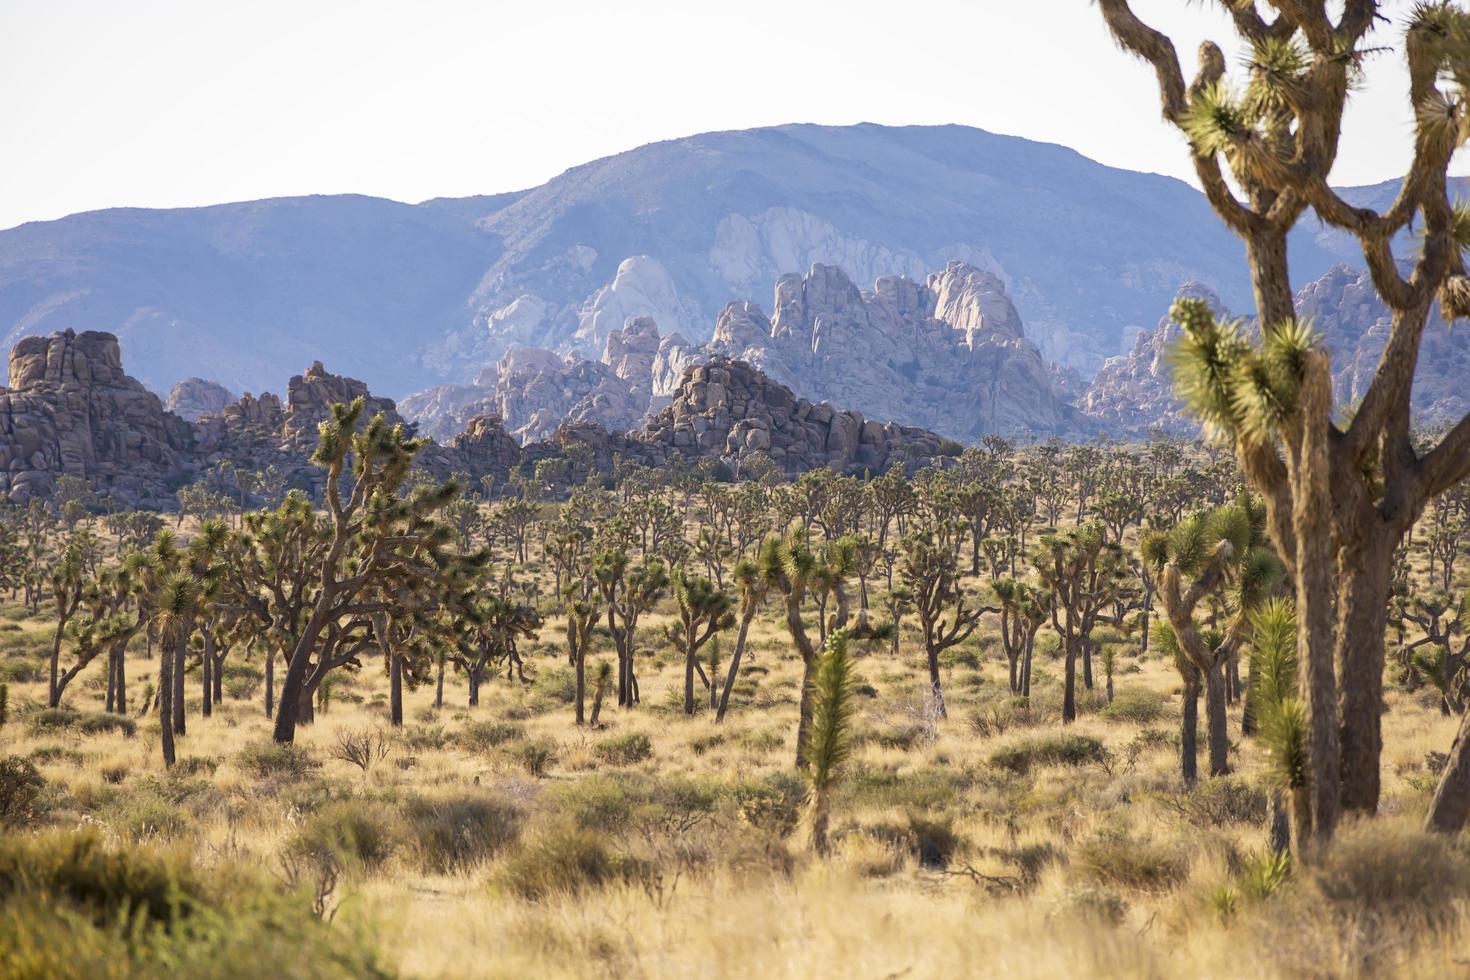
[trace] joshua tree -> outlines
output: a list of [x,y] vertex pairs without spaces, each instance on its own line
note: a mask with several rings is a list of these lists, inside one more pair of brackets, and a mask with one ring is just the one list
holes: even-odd
[[[312,568],[313,588],[311,603],[302,605],[305,621],[293,635],[273,736],[277,742],[293,742],[297,721],[309,706],[314,689],[332,668],[349,662],[371,622],[366,618],[388,608],[380,597],[388,584],[397,592],[431,592],[443,588],[444,572],[454,558],[446,551],[454,533],[431,518],[459,494],[454,485],[423,489],[406,498],[399,493],[422,441],[408,437],[401,426],[390,426],[381,413],[355,433],[364,406],[361,397],[349,405],[333,405],[331,419],[321,424],[313,461],[326,470],[325,499],[330,530]],[[351,475],[347,496],[342,495],[350,461]]]
[[698,661],[698,653],[715,634],[728,628],[734,622],[733,601],[729,594],[719,590],[706,578],[686,575],[682,570],[676,570],[671,579],[673,597],[676,605],[677,621],[668,627],[668,638],[684,657],[685,673],[683,710],[686,715],[693,715],[696,709],[694,679],[697,670],[706,685],[713,684],[712,678],[704,677],[703,667]]
[[[1227,690],[1225,667],[1248,637],[1249,614],[1279,581],[1283,570],[1265,542],[1265,511],[1244,495],[1236,504],[1192,516],[1169,532],[1153,532],[1142,541],[1139,551],[1159,582],[1158,594],[1168,621],[1159,623],[1155,633],[1161,645],[1185,661],[1186,700],[1193,696],[1192,681],[1203,678],[1211,775],[1228,773]],[[1218,599],[1230,612],[1229,625],[1220,630],[1196,622],[1197,608],[1208,599]],[[1186,778],[1193,772],[1193,761],[1185,758]]]
[[1424,636],[1401,646],[1401,653],[1411,671],[1434,686],[1441,693],[1441,710],[1446,715],[1459,715],[1464,709],[1467,684],[1464,670],[1470,659],[1470,589],[1457,598],[1446,592],[1436,592],[1427,596],[1411,595],[1396,599],[1392,616],[1401,624],[1417,626]]
[[1076,669],[1079,656],[1083,659],[1085,685],[1090,688],[1092,684],[1090,656],[1092,632],[1099,614],[1122,586],[1126,568],[1121,548],[1107,541],[1100,524],[1091,524],[1057,535],[1044,535],[1038,545],[1034,559],[1037,572],[1052,592],[1051,619],[1063,645],[1065,669],[1063,720],[1068,724],[1076,719]]
[[1002,579],[994,582],[993,589],[1000,603],[1001,639],[1008,663],[1011,692],[1029,702],[1035,635],[1051,615],[1051,597],[1049,593],[1013,579]]
[[457,630],[450,658],[467,675],[469,706],[478,706],[480,687],[488,667],[505,664],[507,680],[521,664],[517,646],[519,638],[535,638],[543,620],[531,605],[516,602],[507,596],[491,594],[482,596],[469,596],[459,605],[456,620]]
[[50,671],[48,693],[48,705],[55,708],[59,705],[61,690],[59,670],[61,648],[68,624],[76,614],[82,603],[87,585],[82,552],[80,545],[74,535],[63,550],[59,560],[51,575],[51,584],[56,613],[56,624],[49,662]]
[[605,693],[611,679],[612,667],[606,660],[600,660],[594,673],[593,686],[593,703],[588,725],[594,729],[600,727],[600,713]]
[[569,582],[564,592],[567,603],[567,638],[569,654],[575,673],[575,724],[580,727],[585,721],[586,662],[590,647],[592,629],[600,613],[599,597],[589,582],[583,585]]
[[921,625],[934,705],[940,718],[948,718],[941,683],[939,658],[944,651],[966,640],[974,631],[985,613],[999,611],[987,606],[968,606],[960,578],[958,562],[953,550],[937,542],[932,534],[925,530],[905,537],[899,575],[913,598],[912,603]]
[[717,724],[722,722],[728,709],[730,695],[737,678],[746,643],[749,628],[758,610],[764,603],[768,588],[779,572],[779,557],[774,539],[770,539],[762,548],[759,562],[743,559],[736,564],[732,575],[739,597],[738,627],[735,644],[725,683],[719,698],[715,720]]
[[[1438,445],[1421,454],[1411,441],[1410,392],[1430,308],[1435,299],[1448,320],[1470,315],[1470,289],[1461,252],[1470,242],[1470,212],[1449,202],[1446,175],[1451,159],[1470,133],[1463,102],[1470,79],[1470,14],[1454,3],[1429,1],[1415,6],[1403,36],[1414,125],[1412,162],[1392,204],[1383,213],[1348,203],[1330,186],[1349,89],[1363,70],[1380,5],[1373,0],[1279,2],[1270,21],[1248,0],[1226,3],[1236,29],[1251,51],[1243,90],[1227,84],[1225,55],[1215,43],[1202,45],[1198,77],[1186,85],[1172,42],[1137,18],[1127,0],[1097,0],[1107,24],[1118,43],[1152,65],[1158,79],[1164,118],[1186,136],[1196,176],[1219,217],[1245,241],[1261,339],[1254,344],[1240,325],[1219,323],[1201,301],[1180,301],[1174,313],[1184,332],[1175,357],[1175,381],[1191,410],[1233,447],[1246,477],[1265,498],[1271,536],[1295,584],[1300,665],[1308,732],[1312,829],[1319,839],[1330,839],[1343,810],[1373,813],[1379,798],[1385,619],[1395,550],[1429,501],[1470,474],[1470,417],[1460,421]],[[1321,221],[1357,237],[1375,287],[1392,314],[1392,328],[1376,372],[1356,412],[1342,428],[1335,421],[1329,355],[1310,325],[1297,319],[1287,261],[1287,235],[1310,207]],[[1470,725],[1468,720],[1452,751],[1429,821],[1436,828],[1458,828],[1470,811]],[[1422,236],[1421,250],[1406,272],[1392,252],[1394,237],[1413,224]]]
[[831,793],[841,777],[852,751],[852,733],[855,711],[855,673],[846,633],[838,629],[831,635],[811,682],[812,722],[803,739],[801,756],[806,760],[813,848],[824,858],[829,852],[829,826]]
[[635,565],[621,548],[612,548],[601,552],[593,562],[592,573],[607,611],[607,623],[614,640],[618,662],[618,703],[620,707],[632,707],[640,701],[635,666],[635,656],[638,624],[642,616],[654,607],[667,589],[669,577],[662,562],[655,558],[645,558]]

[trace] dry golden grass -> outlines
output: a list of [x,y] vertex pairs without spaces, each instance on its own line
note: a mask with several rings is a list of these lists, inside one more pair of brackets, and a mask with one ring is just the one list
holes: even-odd
[[[160,839],[185,844],[203,863],[245,861],[291,879],[291,859],[338,814],[366,814],[343,848],[354,853],[329,899],[337,927],[371,936],[388,968],[408,976],[810,977],[1053,976],[1444,976],[1470,973],[1470,921],[1465,890],[1428,875],[1421,903],[1441,915],[1380,915],[1341,888],[1330,901],[1314,873],[1298,873],[1270,897],[1224,903],[1219,894],[1264,852],[1261,749],[1239,735],[1239,705],[1231,710],[1237,774],[1184,791],[1172,742],[1179,713],[1179,681],[1168,661],[1127,648],[1119,658],[1118,697],[1152,692],[1162,714],[1143,724],[1101,714],[1100,682],[1070,734],[1099,739],[1107,754],[1076,765],[1038,763],[1022,773],[997,764],[997,752],[1059,735],[1060,662],[1040,656],[1029,717],[1011,706],[992,623],[962,648],[979,654],[980,668],[956,664],[944,674],[950,719],[937,725],[923,711],[921,654],[910,630],[896,659],[883,647],[862,657],[862,743],[834,804],[835,856],[816,862],[780,791],[791,779],[800,667],[770,609],[753,627],[745,672],[727,723],[716,728],[708,711],[687,719],[668,700],[682,690],[682,672],[659,633],[666,609],[645,625],[641,707],[631,712],[604,705],[602,731],[577,730],[563,697],[561,627],[554,617],[528,651],[534,684],[486,683],[478,709],[465,708],[465,686],[451,674],[443,710],[434,710],[432,684],[411,692],[389,756],[366,771],[332,756],[339,733],[386,727],[386,682],[378,662],[338,679],[329,708],[299,733],[299,746],[320,766],[296,778],[252,765],[250,753],[270,739],[260,691],[199,716],[197,676],[190,674],[188,731],[172,774],[161,768],[156,718],[140,719],[136,737],[33,730],[27,717],[44,697],[44,679],[10,683],[11,721],[0,733],[1,753],[33,758],[48,782],[46,823],[67,828],[90,823],[121,844]],[[1383,820],[1345,833],[1414,862],[1465,868],[1463,853],[1415,832],[1433,786],[1429,754],[1447,750],[1455,727],[1426,696],[1392,690],[1385,725]],[[469,860],[438,867],[430,816],[479,802],[495,840],[468,845]],[[7,607],[0,632],[0,664],[36,657],[50,625]],[[601,885],[531,863],[600,846]],[[102,710],[98,663],[68,691],[67,704],[82,711]],[[652,754],[612,765],[605,743],[643,733]],[[511,876],[532,867],[567,886],[535,899]],[[131,651],[130,702],[139,706],[156,665]],[[550,760],[538,777],[527,760],[531,746]]]

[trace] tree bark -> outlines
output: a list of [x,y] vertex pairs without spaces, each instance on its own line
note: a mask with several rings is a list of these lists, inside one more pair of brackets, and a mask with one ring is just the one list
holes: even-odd
[[1207,739],[1211,776],[1226,775],[1229,771],[1226,689],[1227,681],[1222,663],[1217,662],[1205,675]]
[[1186,664],[1184,670],[1185,679],[1182,706],[1180,736],[1180,753],[1181,775],[1186,784],[1193,783],[1197,778],[1197,754],[1198,705],[1200,693],[1200,680],[1198,671],[1191,665]]
[[1375,814],[1380,794],[1381,721],[1388,599],[1395,542],[1389,534],[1375,528],[1362,548],[1340,556],[1341,596],[1338,607],[1337,663],[1340,688],[1339,695],[1342,807],[1349,812]]
[[715,720],[716,724],[722,723],[728,708],[729,700],[734,683],[736,682],[750,624],[754,614],[754,608],[749,614],[742,615],[730,664],[727,673],[727,677],[718,702]]
[[214,643],[212,633],[207,628],[203,633],[203,649],[201,663],[202,701],[202,716],[207,718],[212,716],[213,696]]
[[158,694],[158,705],[161,735],[161,744],[163,759],[166,767],[170,767],[176,762],[173,720],[173,697],[174,693],[173,664],[175,657],[171,642],[165,641],[160,644]]
[[1470,813],[1470,712],[1463,716],[1430,807],[1426,822],[1426,829],[1455,835],[1463,828]]
[[403,669],[401,655],[396,651],[389,653],[390,665],[390,726],[398,728],[403,726]]

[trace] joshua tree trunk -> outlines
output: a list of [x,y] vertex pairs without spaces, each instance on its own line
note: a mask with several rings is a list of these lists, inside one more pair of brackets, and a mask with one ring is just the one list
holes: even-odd
[[401,654],[395,651],[389,654],[390,660],[390,725],[395,728],[403,726],[403,670]]
[[1063,723],[1073,723],[1077,717],[1076,698],[1076,681],[1077,641],[1068,634],[1065,644],[1065,670],[1063,712]]
[[445,666],[444,657],[440,656],[437,665],[436,690],[435,706],[436,710],[442,709],[443,704]]
[[115,709],[117,714],[126,716],[127,710],[126,651],[126,642],[114,645],[111,654],[114,664],[114,669],[116,690]]
[[187,634],[180,642],[173,655],[174,661],[172,673],[173,681],[173,696],[172,715],[175,734],[186,735],[185,698],[185,656],[187,648]]
[[213,696],[214,642],[211,632],[206,629],[203,634],[203,649],[201,663],[202,701],[202,716],[207,718],[212,716]]
[[173,700],[174,684],[172,675],[174,656],[171,642],[166,641],[160,644],[158,695],[158,705],[161,735],[161,746],[165,767],[170,767],[176,762],[173,721]]
[[737,678],[750,624],[754,614],[754,608],[749,613],[742,615],[730,664],[727,673],[727,677],[718,702],[715,720],[716,724],[721,723],[727,711],[730,695]]
[[275,697],[275,690],[273,674],[273,667],[275,656],[274,650],[267,650],[265,654],[264,682],[265,713],[268,719],[274,717]]
[[1455,835],[1463,828],[1470,813],[1470,713],[1465,713],[1448,757],[1445,769],[1431,803],[1426,823],[1427,829]]
[[1183,664],[1184,684],[1180,734],[1180,753],[1181,775],[1186,784],[1193,783],[1197,777],[1197,746],[1198,706],[1201,684],[1198,670],[1190,664]]
[[481,668],[472,666],[466,673],[469,692],[468,699],[468,703],[470,707],[477,707],[479,703],[479,692],[481,681]]
[[1222,662],[1217,662],[1205,675],[1206,714],[1208,749],[1211,776],[1217,776],[1229,773],[1226,691],[1227,680]]
[[219,650],[216,656],[212,673],[212,698],[215,705],[221,704],[223,700],[223,690],[222,685],[223,665],[229,650],[228,646]]

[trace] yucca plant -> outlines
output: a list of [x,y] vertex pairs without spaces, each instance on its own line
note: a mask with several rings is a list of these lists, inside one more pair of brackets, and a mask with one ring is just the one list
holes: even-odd
[[813,847],[819,855],[826,856],[830,852],[829,830],[831,794],[841,778],[852,753],[856,680],[847,632],[839,630],[830,635],[824,651],[817,663],[811,686],[812,719],[803,746],[802,757],[808,762],[806,771]]
[[1285,600],[1273,597],[1252,614],[1252,672],[1254,681],[1248,695],[1254,715],[1258,719],[1260,735],[1269,752],[1271,777],[1291,798],[1292,836],[1299,848],[1311,840],[1313,812],[1308,790],[1311,776],[1306,709],[1300,696],[1297,675],[1297,624],[1294,608]]
[[604,696],[612,675],[612,665],[604,660],[599,662],[593,676],[593,702],[589,720],[589,727],[595,729],[599,727],[599,719]]

